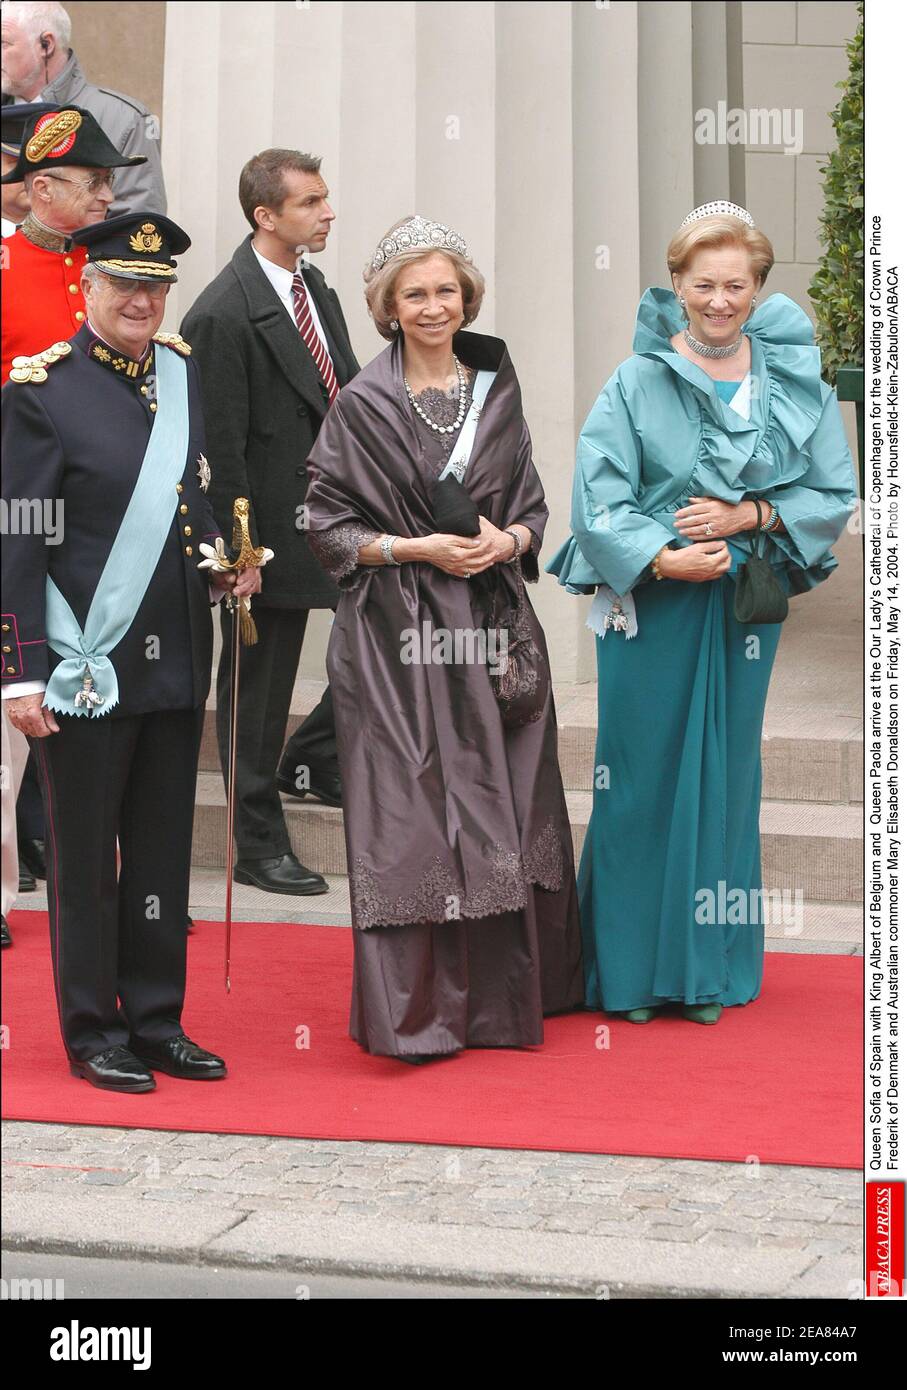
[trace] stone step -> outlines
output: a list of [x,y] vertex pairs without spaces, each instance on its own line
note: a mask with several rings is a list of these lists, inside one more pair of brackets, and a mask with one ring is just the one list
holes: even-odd
[[[326,875],[329,893],[315,897],[299,897],[272,894],[250,886],[234,884],[232,898],[234,923],[285,922],[291,927],[302,922],[344,928],[352,923],[348,879],[343,875]],[[771,920],[766,923],[766,945],[771,950],[803,952],[815,951],[854,954],[862,944],[864,920],[862,906],[854,904],[803,902],[799,921]],[[225,908],[225,876],[223,867],[209,868],[194,866],[192,873],[189,904],[197,929],[202,930],[201,923],[222,924]],[[47,912],[46,884],[39,880],[37,891],[17,897],[14,906],[17,911]]]
[[[859,803],[862,797],[862,743],[858,736],[807,737],[765,734],[762,745],[764,797],[771,800],[804,802]],[[558,754],[565,789],[581,791],[590,788],[593,779],[596,733],[596,724],[585,721],[559,724]],[[201,771],[214,771],[219,768],[214,711],[209,709],[206,715],[200,762]],[[305,707],[288,719],[286,737],[291,734],[308,711]]]
[[[803,900],[856,904],[862,902],[862,808],[857,805],[836,805],[763,799],[760,818],[764,888],[792,895],[801,894]],[[591,793],[568,791],[566,797],[573,835],[574,849],[578,864],[591,811]]]
[[[862,897],[862,816],[860,806],[764,800],[761,817],[764,888],[797,895],[814,902],[858,904]],[[292,850],[306,866],[325,874],[345,874],[347,870],[342,811],[313,802],[283,797]],[[219,773],[200,773],[197,794],[192,864],[203,867],[222,867],[225,862],[226,811],[223,784]],[[567,801],[578,862],[592,806],[592,796],[590,792],[568,791]]]
[[[763,798],[777,801],[838,803],[859,804],[862,798],[862,742],[853,739],[776,736],[765,735],[762,742]],[[596,727],[575,724],[559,726],[558,756],[565,789],[581,791],[589,788],[593,780],[596,734]]]

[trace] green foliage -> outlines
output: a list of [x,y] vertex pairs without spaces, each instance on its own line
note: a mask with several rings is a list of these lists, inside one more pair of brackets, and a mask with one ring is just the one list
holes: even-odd
[[825,249],[808,292],[815,306],[817,321],[817,342],[822,352],[823,376],[834,386],[839,368],[848,364],[863,365],[863,206],[864,78],[863,3],[859,3],[859,27],[847,47],[849,69],[847,78],[837,85],[843,89],[841,99],[831,115],[837,138],[837,147],[820,171],[825,175],[823,212],[820,218],[820,239]]

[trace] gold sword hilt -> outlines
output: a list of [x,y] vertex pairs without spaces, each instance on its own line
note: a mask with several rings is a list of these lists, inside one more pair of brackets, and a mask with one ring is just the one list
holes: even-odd
[[[237,573],[251,567],[261,567],[265,554],[265,546],[255,547],[252,543],[249,530],[250,503],[246,497],[239,497],[234,500],[232,546],[235,553],[234,558],[226,562],[226,568]],[[226,600],[230,608],[237,608],[240,638],[243,645],[254,645],[257,641],[257,632],[251,612],[250,600],[236,599],[231,593]]]
[[233,527],[232,546],[237,553],[235,558],[231,563],[231,568],[240,569],[261,566],[265,552],[265,547],[256,547],[252,544],[249,531],[249,521],[250,505],[248,499],[239,497],[234,500],[233,513]]

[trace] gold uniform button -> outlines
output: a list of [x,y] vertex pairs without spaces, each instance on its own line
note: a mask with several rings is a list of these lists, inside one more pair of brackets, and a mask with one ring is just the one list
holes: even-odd
[[78,293],[78,286],[75,284],[70,284],[68,287],[69,292],[72,294]]
[[179,509],[180,513],[184,515],[187,514],[189,509],[187,504],[183,503],[185,504],[181,504]]
[[85,313],[81,310],[76,312],[75,317],[78,322],[83,322],[85,319]]
[[64,259],[64,265],[67,267],[73,267],[73,259],[67,255]]
[[185,552],[187,556],[191,556],[193,553],[193,549],[191,545],[185,546]]
[[10,625],[5,623],[2,626],[2,632],[10,632]]
[[13,666],[8,666],[6,673],[9,675],[13,675],[17,674],[16,670]]
[[184,491],[182,483],[178,483],[176,486],[176,490],[179,495]]
[[156,412],[157,408],[157,404],[154,402],[149,402],[149,409],[152,413]]
[[4,645],[2,649],[4,653],[8,653],[7,654],[11,652],[11,646],[8,645]]
[[187,524],[184,528],[184,533],[187,537],[192,535],[192,527]]

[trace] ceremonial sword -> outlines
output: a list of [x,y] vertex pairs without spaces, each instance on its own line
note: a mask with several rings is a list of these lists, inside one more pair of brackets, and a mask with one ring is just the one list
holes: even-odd
[[[229,994],[231,987],[230,969],[231,959],[233,866],[233,850],[236,786],[236,754],[238,723],[238,702],[240,667],[240,645],[253,645],[258,638],[251,612],[251,599],[228,594],[224,601],[233,614],[230,665],[230,704],[228,748],[226,856],[225,942],[225,989]],[[210,566],[221,572],[239,572],[250,567],[260,567],[273,557],[273,552],[264,547],[253,547],[249,532],[249,500],[241,497],[234,500],[232,547],[235,553],[234,559],[227,559],[221,539],[215,548],[201,547],[215,557],[217,564]]]

